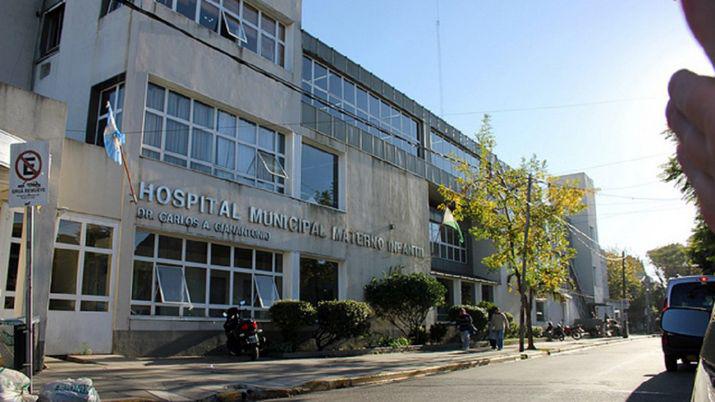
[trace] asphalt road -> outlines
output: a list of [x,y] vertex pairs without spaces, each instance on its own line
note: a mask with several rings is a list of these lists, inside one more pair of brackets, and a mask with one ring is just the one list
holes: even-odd
[[499,364],[415,379],[397,383],[359,387],[303,395],[290,399],[294,401],[449,401],[550,401],[689,401],[694,377],[694,368],[681,365],[677,373],[667,373],[664,367],[659,338],[647,338],[638,340],[517,362]]

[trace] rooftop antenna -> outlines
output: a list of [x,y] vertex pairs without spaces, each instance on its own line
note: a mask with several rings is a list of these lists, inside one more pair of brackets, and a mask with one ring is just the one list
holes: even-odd
[[437,11],[436,18],[436,30],[437,52],[438,74],[439,100],[440,117],[444,118],[443,103],[443,89],[442,66],[441,48],[440,29],[440,16],[439,5],[440,1],[436,0]]

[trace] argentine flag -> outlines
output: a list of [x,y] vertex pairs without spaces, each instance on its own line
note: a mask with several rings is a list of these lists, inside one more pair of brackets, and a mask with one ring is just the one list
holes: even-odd
[[104,145],[108,157],[121,166],[122,164],[121,146],[125,143],[125,135],[118,130],[110,102],[107,102],[108,114],[108,121],[103,134],[104,138]]

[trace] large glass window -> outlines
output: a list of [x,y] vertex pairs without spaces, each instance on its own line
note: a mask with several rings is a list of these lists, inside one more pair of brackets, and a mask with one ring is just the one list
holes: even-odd
[[205,27],[235,41],[236,36],[229,34],[229,29],[234,32],[239,32],[238,24],[243,26],[246,41],[243,46],[280,66],[285,66],[286,28],[283,24],[259,9],[241,0],[154,0],[197,22]]
[[281,193],[285,192],[285,136],[278,132],[159,86],[149,83],[147,89],[145,119],[142,152],[144,156],[238,182]]
[[431,161],[433,165],[449,173],[454,176],[464,177],[463,173],[459,172],[457,169],[459,162],[466,162],[471,168],[478,168],[479,163],[477,157],[448,141],[437,132],[433,130],[430,135],[431,145]]
[[304,143],[302,144],[301,165],[301,198],[311,202],[336,208],[338,207],[338,156]]
[[476,304],[474,292],[474,288],[475,284],[472,282],[461,282],[461,300],[462,304],[467,304],[474,305]]
[[267,317],[267,310],[279,297],[282,284],[282,255],[272,251],[251,249],[157,234],[137,229],[135,233],[135,244],[131,299],[131,311],[133,315],[188,317],[219,317],[228,308],[239,304],[242,299],[255,318]]
[[307,301],[314,305],[321,301],[338,299],[338,264],[334,262],[309,258],[300,258],[300,300]]
[[447,290],[445,295],[444,302],[442,306],[437,308],[437,321],[444,321],[448,320],[448,315],[450,307],[455,303],[453,303],[454,297],[454,281],[449,279],[443,278],[436,278]]
[[[342,113],[321,103],[304,97],[304,101],[329,112],[334,116],[360,128],[400,148],[413,155],[417,155],[420,147],[420,140],[417,121],[405,113],[374,94],[360,87],[355,83],[307,56],[303,56],[302,68],[303,88],[317,97],[345,110],[348,114]],[[356,116],[378,127],[371,127],[351,116]]]
[[430,236],[431,252],[432,257],[443,259],[465,264],[467,263],[467,250],[464,243],[460,243],[458,234],[454,229],[440,224],[436,222],[430,221],[430,225],[429,232]]
[[57,235],[55,240],[50,287],[50,310],[108,311],[110,299],[110,290],[113,247],[114,226],[82,220],[69,219],[61,218],[58,223]]
[[494,302],[494,286],[490,285],[483,284],[481,288],[482,288],[482,299],[483,301],[487,301]]

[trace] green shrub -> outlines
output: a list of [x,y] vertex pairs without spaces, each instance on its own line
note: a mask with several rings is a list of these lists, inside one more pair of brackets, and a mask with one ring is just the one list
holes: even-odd
[[485,310],[489,314],[493,312],[497,307],[494,303],[489,301],[483,300],[478,303],[477,306]]
[[483,308],[471,305],[455,305],[450,307],[448,314],[448,319],[451,321],[456,321],[459,315],[460,308],[464,308],[467,312],[472,318],[473,324],[477,330],[477,332],[482,332],[486,329],[488,322],[488,314]]
[[436,344],[441,343],[448,331],[448,324],[442,323],[436,323],[430,326],[429,335],[429,339],[431,343]]
[[423,324],[431,308],[439,306],[443,304],[447,289],[432,276],[424,273],[413,273],[407,274],[396,272],[379,279],[375,278],[364,287],[365,299],[372,307],[378,316],[389,322],[399,330],[405,337],[415,340],[418,335],[419,329]]
[[374,332],[372,332],[363,336],[363,340],[368,348],[383,347],[387,347],[392,339],[389,336]]
[[317,311],[317,317],[318,327],[314,334],[318,350],[322,350],[326,347],[344,339],[366,335],[371,327],[369,321],[372,311],[367,303],[350,300],[343,301],[323,301],[318,304]]
[[282,300],[274,303],[269,310],[274,324],[280,329],[284,342],[289,343],[294,351],[302,340],[299,339],[298,332],[301,328],[314,324],[316,317],[316,309],[309,303],[304,301],[286,300]]
[[404,337],[397,337],[399,338],[395,338],[391,339],[388,343],[388,346],[394,349],[404,348],[405,347],[410,346],[410,340]]
[[514,321],[514,315],[510,312],[504,312],[505,315],[509,323],[513,323]]
[[537,337],[538,338],[543,336],[543,328],[539,326],[532,326],[532,331],[533,337]]
[[508,330],[506,331],[505,338],[517,338],[519,335],[519,326],[517,323],[511,322],[510,321]]

